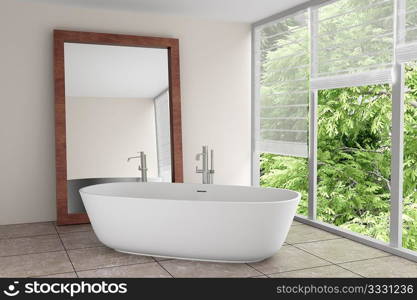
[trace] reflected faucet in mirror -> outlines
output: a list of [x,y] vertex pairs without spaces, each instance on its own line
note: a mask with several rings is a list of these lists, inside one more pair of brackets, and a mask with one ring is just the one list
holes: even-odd
[[147,171],[146,154],[142,151],[141,151],[139,156],[135,156],[131,157],[128,158],[127,161],[128,162],[133,159],[140,159],[140,163],[138,167],[138,170],[141,171],[141,176],[139,180],[141,182],[147,182]]
[[208,146],[203,146],[202,148],[202,152],[196,155],[196,159],[197,161],[202,160],[202,169],[199,169],[197,165],[196,168],[196,173],[201,173],[202,175],[202,183],[205,184],[213,184],[213,174],[215,173],[214,166],[214,151],[212,148],[210,151],[210,170],[209,167]]

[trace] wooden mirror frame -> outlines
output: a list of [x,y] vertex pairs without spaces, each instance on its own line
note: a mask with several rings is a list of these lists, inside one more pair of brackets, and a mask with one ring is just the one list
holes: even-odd
[[54,71],[55,93],[55,134],[56,156],[56,187],[57,221],[58,225],[90,223],[86,213],[68,213],[67,192],[67,169],[66,146],[66,125],[65,102],[65,74],[64,51],[64,43],[74,43],[142,47],[167,49],[168,53],[170,112],[171,149],[172,165],[172,174],[173,182],[183,182],[183,166],[181,118],[180,81],[179,56],[179,39],[115,34],[58,30],[54,30],[53,34],[54,38]]

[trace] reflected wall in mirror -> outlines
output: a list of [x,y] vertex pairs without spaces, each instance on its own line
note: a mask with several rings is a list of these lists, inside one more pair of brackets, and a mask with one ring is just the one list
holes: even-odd
[[[172,73],[177,70],[178,57],[178,40],[172,39],[61,31],[55,31],[55,70],[57,130],[57,190],[58,224],[84,223],[88,221],[79,192],[80,188],[94,184],[123,181],[145,181],[182,182],[182,160],[180,127],[179,94],[179,72]],[[146,166],[141,165],[145,163],[139,152],[146,154]],[[64,94],[60,91],[62,79],[64,86]],[[64,115],[60,109],[60,104],[64,105]],[[65,143],[59,143],[63,137]],[[64,72],[61,78],[59,72]]]

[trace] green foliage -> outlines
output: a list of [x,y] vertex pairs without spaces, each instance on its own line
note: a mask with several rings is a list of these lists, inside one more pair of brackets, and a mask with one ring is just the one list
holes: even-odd
[[267,187],[275,187],[299,191],[302,195],[300,203],[298,207],[297,213],[303,215],[307,215],[308,210],[307,206],[308,188],[308,166],[307,159],[281,156],[265,153],[261,155],[260,169],[261,167],[261,180],[260,185]]
[[[318,218],[329,223],[367,234],[375,225],[368,219],[373,216],[381,219],[389,213],[390,185],[390,140],[391,98],[390,87],[386,85],[372,86],[327,90],[319,92],[318,151],[318,187],[317,191],[318,203]],[[380,230],[388,231],[388,227]]]

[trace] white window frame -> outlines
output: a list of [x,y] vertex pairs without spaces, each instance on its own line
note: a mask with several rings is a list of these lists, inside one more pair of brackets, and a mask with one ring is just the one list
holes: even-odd
[[[394,0],[394,53],[392,73],[393,80],[392,87],[392,121],[391,194],[390,229],[390,239],[388,243],[323,222],[316,220],[317,210],[317,130],[317,103],[318,89],[311,89],[310,93],[309,114],[309,151],[308,155],[309,163],[308,217],[296,215],[295,220],[330,232],[378,249],[412,260],[417,262],[417,252],[402,247],[402,230],[403,224],[402,215],[403,209],[402,205],[403,191],[403,155],[404,107],[404,63],[412,59],[411,55],[404,56],[409,59],[401,59],[403,52],[407,52],[407,46],[398,47],[404,40],[404,20],[398,13],[405,10],[405,0]],[[252,24],[252,142],[252,160],[251,181],[253,186],[259,186],[260,176],[259,154],[256,145],[257,140],[256,124],[257,116],[258,86],[256,70],[255,66],[259,60],[256,49],[257,43],[255,30],[259,27],[286,17],[302,10],[309,9],[310,35],[312,37],[317,26],[315,8],[339,0],[311,0],[307,2],[280,13],[276,14]],[[316,62],[314,56],[315,42],[312,38],[310,43],[311,51],[311,74],[316,73]]]

